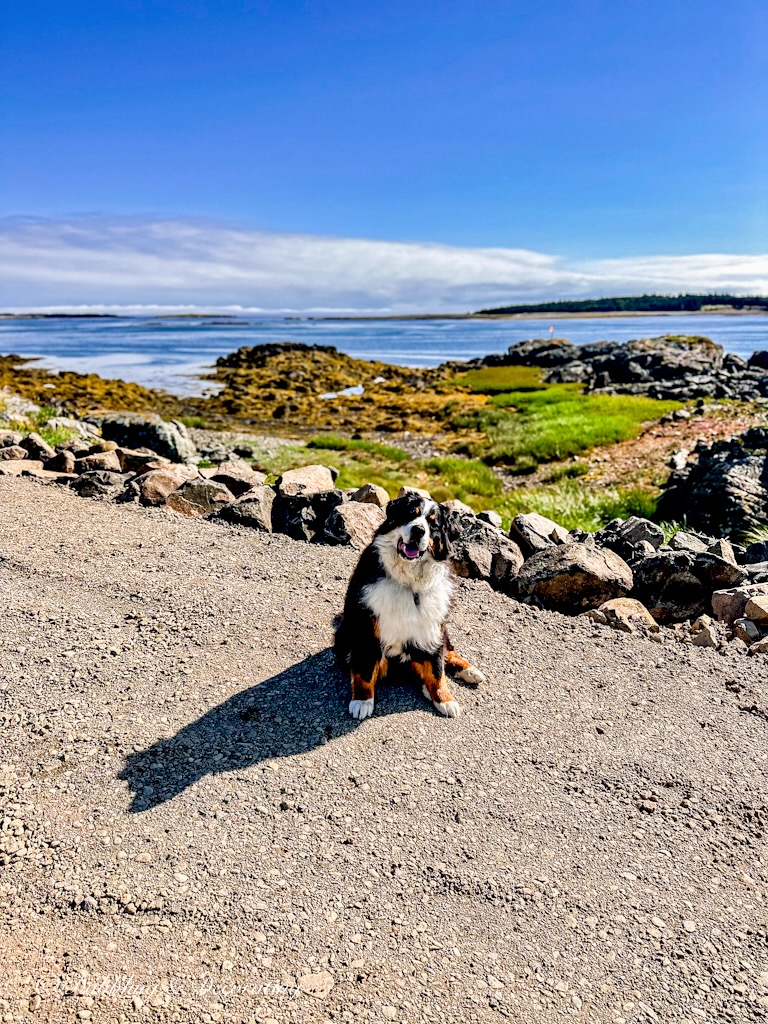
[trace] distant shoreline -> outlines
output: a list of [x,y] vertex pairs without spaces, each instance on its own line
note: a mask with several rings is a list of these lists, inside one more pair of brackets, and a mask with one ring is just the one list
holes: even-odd
[[[756,308],[737,309],[727,308],[714,308],[689,311],[629,311],[522,313],[500,314],[462,313],[378,314],[366,314],[335,316],[276,315],[275,319],[288,322],[401,322],[451,320],[502,321],[640,318],[646,317],[749,316],[768,316],[768,310]],[[144,315],[105,313],[12,313],[0,312],[0,321],[29,320],[91,320],[95,319],[164,320],[207,320],[213,318],[230,321],[236,323],[253,319],[264,319],[264,315],[242,316],[231,314],[209,313],[155,314]]]

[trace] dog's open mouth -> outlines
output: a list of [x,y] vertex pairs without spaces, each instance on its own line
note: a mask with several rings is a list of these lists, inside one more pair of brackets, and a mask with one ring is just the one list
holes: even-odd
[[418,544],[406,543],[401,539],[400,539],[397,546],[399,554],[406,559],[413,560],[420,558],[423,554]]

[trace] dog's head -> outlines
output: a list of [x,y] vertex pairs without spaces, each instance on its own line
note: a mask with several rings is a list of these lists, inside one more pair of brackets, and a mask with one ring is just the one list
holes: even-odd
[[390,501],[386,507],[386,520],[378,532],[379,544],[384,544],[397,559],[407,563],[415,563],[427,559],[442,561],[447,558],[449,545],[447,516],[445,510],[434,501],[411,492],[400,498]]

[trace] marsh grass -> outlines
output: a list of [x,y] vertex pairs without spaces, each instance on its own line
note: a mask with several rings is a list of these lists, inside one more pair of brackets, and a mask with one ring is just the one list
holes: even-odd
[[488,441],[470,446],[470,453],[492,462],[503,463],[515,471],[522,473],[533,471],[540,463],[564,460],[600,445],[614,444],[637,436],[643,423],[654,420],[682,405],[678,402],[651,399],[641,396],[584,394],[579,384],[563,384],[536,391],[515,391],[491,396],[489,405],[467,416],[458,417],[454,422],[457,427],[468,427],[482,432]]
[[542,383],[542,373],[539,368],[523,366],[500,366],[496,367],[485,367],[468,371],[454,379],[453,383],[467,387],[473,392],[491,395],[515,391],[520,392],[545,390],[550,386]]
[[409,453],[402,448],[364,440],[344,437],[334,434],[316,436],[306,443],[308,448],[332,450],[337,451],[358,451],[380,456],[391,461],[402,462],[410,458]]
[[656,497],[650,489],[639,487],[613,487],[587,488],[578,480],[563,480],[553,484],[545,484],[519,489],[506,493],[496,502],[495,507],[507,522],[520,513],[537,512],[552,519],[568,529],[580,528],[589,531],[597,530],[611,520],[618,517],[623,519],[633,515],[651,518],[655,512]]

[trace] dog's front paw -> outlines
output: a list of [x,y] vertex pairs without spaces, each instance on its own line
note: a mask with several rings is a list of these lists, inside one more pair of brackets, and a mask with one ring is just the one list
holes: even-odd
[[442,715],[449,718],[457,718],[461,713],[461,708],[457,701],[452,700],[441,702],[433,701],[433,705],[438,712]]
[[349,705],[349,712],[354,719],[363,720],[373,714],[374,706],[374,699],[368,699],[366,700],[352,700]]
[[457,674],[457,678],[469,686],[476,687],[486,682],[486,678],[483,672],[473,665],[469,665]]

